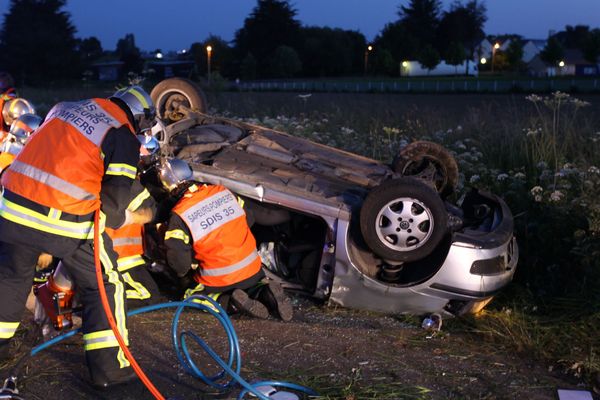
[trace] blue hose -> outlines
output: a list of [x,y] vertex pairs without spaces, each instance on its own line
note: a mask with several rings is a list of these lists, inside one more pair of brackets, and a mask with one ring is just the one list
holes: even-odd
[[[318,396],[316,392],[309,388],[296,384],[278,381],[265,381],[249,383],[240,376],[241,366],[241,356],[238,338],[231,321],[226,312],[218,302],[206,296],[200,295],[194,295],[183,301],[163,303],[144,307],[129,311],[127,315],[131,316],[166,308],[177,308],[174,315],[172,325],[172,340],[177,358],[188,374],[199,379],[207,385],[220,390],[231,389],[237,383],[243,388],[238,396],[238,400],[243,399],[246,394],[251,393],[261,400],[268,400],[269,398],[255,389],[260,386],[270,386],[286,388],[313,396]],[[201,338],[191,331],[179,331],[179,323],[180,317],[185,308],[193,308],[210,314],[217,319],[227,334],[228,346],[228,358],[226,362]],[[191,340],[197,344],[212,358],[218,363],[223,370],[212,376],[206,376],[193,361],[188,349],[187,340]],[[33,356],[55,344],[75,335],[80,332],[82,328],[78,328],[56,337],[33,348],[29,355]],[[230,380],[221,383],[228,375]],[[199,300],[203,303],[194,303],[194,299]]]

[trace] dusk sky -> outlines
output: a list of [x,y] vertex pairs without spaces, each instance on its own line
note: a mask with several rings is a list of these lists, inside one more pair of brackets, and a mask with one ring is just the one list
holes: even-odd
[[[103,48],[110,50],[115,49],[117,40],[128,33],[134,33],[137,46],[144,50],[162,49],[162,51],[188,49],[191,43],[204,40],[210,33],[231,41],[235,33],[256,4],[254,0],[69,0],[65,10],[71,14],[71,19],[77,30],[77,38],[96,36],[102,43]],[[516,33],[528,38],[546,38],[550,30],[562,30],[565,26],[578,24],[600,27],[600,0],[487,0],[488,20],[484,28],[487,34]],[[296,0],[291,3],[298,13],[297,18],[305,25],[328,26],[361,31],[371,41],[386,23],[396,20],[398,5],[408,4],[409,0]],[[8,10],[9,0],[0,0],[0,9],[4,15]],[[453,0],[442,0],[445,10]]]

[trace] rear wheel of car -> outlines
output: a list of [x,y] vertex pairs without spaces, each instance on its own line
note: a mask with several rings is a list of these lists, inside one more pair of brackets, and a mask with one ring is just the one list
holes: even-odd
[[203,91],[193,82],[187,79],[175,77],[163,80],[156,85],[152,90],[150,95],[155,105],[158,117],[169,122],[179,121],[183,116],[179,109],[179,104],[195,111],[206,112],[207,108],[207,102]]
[[372,190],[367,196],[360,211],[360,226],[363,237],[369,248],[376,254],[385,260],[406,262],[419,260],[430,254],[442,240],[445,234],[447,226],[447,214],[442,200],[436,191],[421,181],[408,177],[386,181]]
[[449,151],[439,144],[427,141],[416,141],[403,148],[394,158],[392,164],[393,171],[404,176],[411,176],[423,181],[434,187],[443,197],[447,196],[453,192],[458,182],[459,175],[456,161]]

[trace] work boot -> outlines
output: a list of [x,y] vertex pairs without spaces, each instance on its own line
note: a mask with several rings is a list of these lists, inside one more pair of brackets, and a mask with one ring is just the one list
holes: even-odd
[[95,389],[103,390],[107,389],[134,381],[138,377],[132,367],[125,367],[127,368],[122,368],[109,374],[105,373],[92,373],[92,384]]
[[269,315],[269,312],[265,306],[260,302],[256,300],[250,298],[246,292],[240,289],[235,289],[232,293],[230,300],[231,304],[240,312],[251,316],[256,318],[263,319],[267,319]]
[[262,287],[259,293],[258,298],[262,303],[266,305],[269,311],[282,320],[287,322],[291,320],[293,316],[293,308],[290,300],[285,293],[281,285],[275,281],[269,280],[267,284]]

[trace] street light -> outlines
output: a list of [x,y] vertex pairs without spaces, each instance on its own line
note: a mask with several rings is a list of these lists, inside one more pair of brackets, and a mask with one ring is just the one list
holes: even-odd
[[368,45],[365,51],[364,58],[364,72],[365,76],[367,74],[368,66],[368,61],[369,51],[370,53],[373,49],[373,47],[372,45]]
[[483,56],[480,60],[480,62],[483,66],[484,65],[487,63],[487,59],[484,57]]
[[207,45],[206,47],[207,57],[207,79],[209,84],[210,84],[211,78],[211,61],[212,51],[212,47],[211,45]]
[[499,43],[495,43],[492,49],[492,58],[491,71],[493,74],[494,70],[495,56],[496,51],[500,48],[500,44]]

